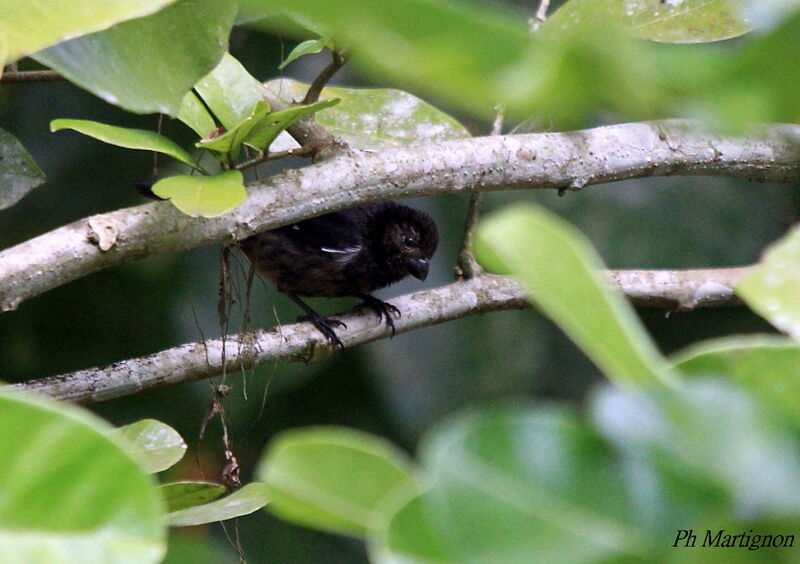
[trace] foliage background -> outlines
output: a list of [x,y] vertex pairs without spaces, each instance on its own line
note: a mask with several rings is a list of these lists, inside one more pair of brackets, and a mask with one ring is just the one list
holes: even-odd
[[[284,429],[314,424],[344,425],[381,435],[413,452],[422,432],[451,412],[508,397],[581,403],[601,375],[553,325],[532,311],[495,313],[434,327],[354,349],[321,364],[265,367],[252,374],[229,376],[234,391],[227,402],[236,453],[247,478],[269,438]],[[218,249],[202,248],[179,254],[153,257],[108,269],[45,294],[0,317],[0,377],[7,381],[20,381],[108,363],[221,333],[216,316]],[[554,191],[488,194],[488,210],[516,200],[533,199],[565,216],[591,238],[610,268],[680,268],[740,265],[754,263],[762,249],[797,221],[800,201],[796,185],[758,184],[728,179],[679,177],[635,180],[593,187],[559,198]],[[0,86],[0,126],[18,137],[48,176],[48,183],[8,210],[0,211],[0,249],[88,215],[141,203],[133,184],[150,176],[153,164],[149,154],[118,149],[72,133],[49,134],[49,121],[64,116],[148,129],[156,126],[154,116],[135,116],[107,104],[68,83],[6,85]],[[261,511],[241,521],[243,545],[250,562],[366,562],[361,542],[292,526]],[[210,384],[202,382],[101,404],[92,409],[116,425],[152,416],[174,426],[195,448],[199,425],[210,401]],[[744,307],[666,314],[659,309],[638,312],[664,353],[704,338],[751,332],[773,332],[769,325]],[[435,215],[442,239],[428,286],[450,282],[466,205],[465,196],[443,196],[413,203]],[[258,79],[269,80],[296,40],[255,30],[237,29],[231,39],[231,50]],[[173,561],[235,561],[220,525],[176,531],[170,545]],[[219,428],[213,424],[200,446],[172,472],[183,477],[217,477],[222,460]],[[256,284],[252,314],[255,327],[293,321],[296,307],[266,285]],[[322,54],[290,64],[283,75],[309,81],[327,61]],[[163,130],[178,141],[191,142],[190,132],[179,123],[165,120]],[[366,79],[346,67],[333,84],[366,86]],[[475,135],[489,131],[489,123],[459,115]],[[381,293],[386,298],[417,289],[415,282],[404,282]],[[335,312],[350,306],[348,300],[316,302],[324,311]],[[734,40],[718,44],[720,51],[736,46]],[[547,123],[547,116],[536,115],[538,123]]]

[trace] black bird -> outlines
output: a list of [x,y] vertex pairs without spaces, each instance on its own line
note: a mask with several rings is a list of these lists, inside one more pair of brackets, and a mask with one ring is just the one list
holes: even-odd
[[341,321],[322,317],[299,297],[357,297],[394,331],[393,315],[401,316],[396,306],[369,295],[374,291],[399,281],[409,274],[421,280],[426,279],[430,260],[438,245],[438,233],[434,221],[423,212],[390,201],[362,205],[323,215],[252,236],[240,242],[240,246],[258,273],[274,282],[280,292],[285,293],[307,313],[299,319],[310,321],[332,344],[344,348],[333,327],[346,327]]

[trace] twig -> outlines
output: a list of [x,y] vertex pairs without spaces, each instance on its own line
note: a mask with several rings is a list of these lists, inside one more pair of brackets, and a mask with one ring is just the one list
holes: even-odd
[[65,77],[56,71],[50,70],[42,70],[40,71],[13,71],[5,72],[0,79],[0,83],[6,84],[19,83],[48,82],[52,82],[67,81]]
[[237,170],[243,170],[271,160],[276,160],[288,157],[299,157],[306,156],[312,153],[311,149],[304,147],[300,147],[272,153],[265,152],[247,161],[237,164],[233,168]]
[[[59,399],[85,403],[95,403],[145,391],[213,377],[227,371],[246,369],[269,363],[315,361],[335,354],[335,350],[310,323],[298,323],[215,340],[183,345],[144,357],[131,359],[102,367],[15,384],[10,387],[45,394]],[[528,308],[529,304],[520,286],[509,277],[484,274],[474,278],[392,299],[403,315],[394,323],[398,334],[472,315],[501,310]],[[749,270],[742,268],[675,271],[609,271],[609,280],[618,287],[637,305],[683,310],[706,307],[739,305],[739,301],[733,293],[733,284]],[[336,331],[347,349],[391,336],[391,330],[370,312],[360,307],[339,317],[348,327]],[[256,346],[240,347],[242,339],[254,342]]]
[[[473,235],[479,219],[484,196],[483,192],[476,191],[471,194],[470,198],[462,241],[455,271],[456,279],[469,279],[481,273],[482,269],[475,259],[471,249]],[[504,108],[500,105],[495,107],[496,113],[490,135],[501,135],[504,117]]]
[[314,103],[317,101],[322,90],[325,86],[336,73],[340,69],[346,64],[346,58],[344,54],[333,49],[332,54],[332,60],[330,64],[324,68],[312,83],[309,88],[302,103],[306,105]]

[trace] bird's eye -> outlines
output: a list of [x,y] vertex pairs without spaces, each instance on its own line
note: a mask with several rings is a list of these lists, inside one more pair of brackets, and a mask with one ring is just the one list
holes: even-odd
[[404,239],[404,244],[409,247],[416,247],[417,245],[417,238],[411,235],[407,235]]

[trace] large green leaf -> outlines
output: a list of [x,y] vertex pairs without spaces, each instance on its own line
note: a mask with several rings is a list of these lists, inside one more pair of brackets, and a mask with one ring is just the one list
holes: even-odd
[[436,523],[429,520],[429,516],[425,509],[431,502],[429,493],[423,493],[403,502],[396,510],[387,514],[382,527],[371,537],[370,550],[371,561],[380,564],[443,564],[456,561],[455,555],[444,549],[444,538],[436,531]]
[[214,120],[208,112],[202,102],[194,92],[190,91],[184,97],[176,117],[197,133],[200,138],[206,138],[212,135],[217,130],[217,126]]
[[795,339],[800,341],[800,227],[795,227],[789,234],[768,248],[757,266],[748,274],[739,280],[736,285],[736,293],[754,310],[779,329],[787,333]]
[[153,151],[165,154],[194,168],[198,169],[191,155],[171,140],[153,131],[124,128],[87,120],[71,119],[56,119],[51,122],[50,128],[53,133],[64,129],[70,129],[112,145],[132,149]]
[[0,60],[1,66],[62,41],[105,29],[123,21],[148,15],[159,10],[175,0],[108,0],[101,2],[52,0],[23,1],[0,0],[0,43],[4,43],[7,53]]
[[[455,119],[419,98],[405,92],[393,89],[364,89],[325,87],[320,94],[324,98],[337,98],[342,100],[337,106],[317,115],[315,120],[332,134],[343,139],[355,149],[376,149],[403,144],[433,142],[470,137],[469,131]],[[307,84],[289,79],[278,79],[267,82],[264,86],[285,99],[303,99],[308,88]]]
[[267,509],[279,516],[290,521],[323,530],[356,535],[363,535],[372,528],[381,525],[379,507],[395,496],[414,495],[419,489],[409,463],[403,454],[386,442],[376,437],[347,429],[318,427],[285,432],[273,441],[261,461],[257,474],[268,486],[271,501]]
[[628,386],[670,382],[668,366],[643,328],[631,305],[616,291],[612,290],[603,275],[603,264],[590,242],[576,229],[549,211],[528,205],[509,208],[486,219],[477,230],[475,249],[480,261],[496,272],[515,274],[528,291],[530,300],[562,328],[565,332],[601,369],[615,383]]
[[226,497],[207,503],[173,511],[166,515],[166,519],[169,525],[174,527],[181,526],[193,526],[226,520],[250,514],[266,505],[269,500],[266,487],[263,483],[253,482],[242,487]]
[[216,67],[195,85],[195,89],[203,99],[216,118],[228,131],[235,128],[250,116],[256,103],[262,100],[261,85],[242,65],[238,60],[226,53]]
[[129,451],[140,458],[148,472],[153,473],[160,472],[169,468],[182,459],[187,449],[187,445],[179,434],[169,425],[153,419],[147,419],[115,429],[114,433],[123,439],[130,447]]
[[165,553],[165,529],[161,522],[163,507],[152,480],[118,442],[109,436],[110,427],[90,414],[73,406],[5,391],[0,391],[0,497],[0,552],[3,562],[101,564],[112,562],[159,562]]
[[27,193],[45,182],[45,176],[39,168],[33,158],[16,138],[5,130],[0,129],[0,210],[11,207],[24,197]]
[[172,482],[162,485],[158,489],[162,495],[167,506],[167,510],[171,512],[181,510],[200,505],[206,504],[218,498],[225,493],[226,489],[224,485],[209,482],[197,481],[181,481],[179,482]]
[[242,173],[236,170],[228,170],[213,176],[199,176],[179,175],[162,179],[155,183],[152,188],[153,193],[161,198],[168,199],[182,212],[193,217],[201,216],[206,217],[216,217],[223,214],[241,204],[246,198],[246,191],[244,187]]
[[179,0],[167,8],[151,16],[119,24],[108,30],[64,42],[33,55],[36,60],[56,70],[73,82],[109,102],[134,112],[143,113],[159,112],[176,116],[184,97],[197,81],[213,69],[223,56],[236,9],[235,3],[228,0]]
[[771,335],[748,335],[744,336],[729,337],[700,343],[678,353],[671,358],[678,370],[687,375],[698,376],[721,376],[729,378],[769,405],[781,410],[785,416],[792,418],[800,424],[800,344],[787,338]]

